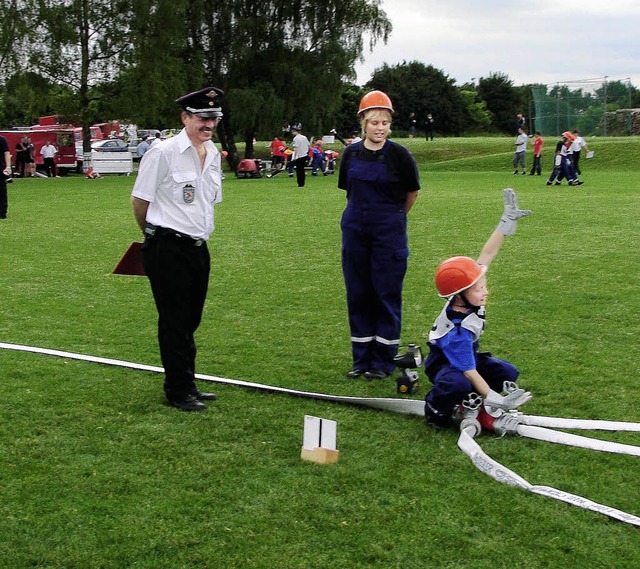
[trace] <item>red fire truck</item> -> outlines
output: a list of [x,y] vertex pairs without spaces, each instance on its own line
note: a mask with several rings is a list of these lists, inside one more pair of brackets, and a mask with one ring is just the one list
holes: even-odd
[[64,174],[77,169],[78,165],[76,153],[75,134],[73,128],[59,128],[54,126],[47,128],[41,127],[37,129],[31,128],[17,128],[12,130],[0,131],[0,133],[7,141],[12,157],[12,167],[15,168],[16,160],[16,145],[18,145],[24,136],[29,137],[31,142],[34,146],[34,157],[37,168],[43,166],[43,158],[40,153],[41,149],[48,141],[57,148],[57,152],[55,156],[55,163],[60,174]]

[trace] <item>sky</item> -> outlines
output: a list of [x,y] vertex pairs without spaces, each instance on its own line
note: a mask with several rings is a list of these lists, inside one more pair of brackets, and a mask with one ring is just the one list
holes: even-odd
[[640,89],[640,2],[636,0],[531,0],[524,1],[481,0],[381,0],[381,7],[394,27],[387,44],[379,42],[371,53],[365,47],[364,62],[356,65],[357,84],[363,85],[369,81],[375,69],[385,64],[391,66],[413,61],[434,66],[459,85],[496,73],[506,74],[515,86],[536,83],[547,84],[608,77],[608,81],[629,81]]

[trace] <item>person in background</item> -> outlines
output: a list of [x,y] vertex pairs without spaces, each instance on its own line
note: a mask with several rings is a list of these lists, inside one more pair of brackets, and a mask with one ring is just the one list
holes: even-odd
[[88,179],[96,179],[101,178],[100,174],[97,172],[91,167],[89,167],[85,172],[85,177]]
[[291,159],[295,169],[296,176],[298,187],[301,188],[305,186],[305,180],[306,176],[305,172],[305,168],[309,160],[309,152],[310,148],[309,141],[301,132],[301,127],[300,123],[295,125],[291,126],[290,130],[294,137],[292,142],[293,154]]
[[406,148],[388,139],[394,110],[390,98],[382,91],[370,91],[361,100],[358,113],[362,128],[362,141],[347,146],[342,155],[339,172],[338,187],[346,191],[347,204],[341,219],[342,241],[342,266],[345,283],[351,340],[353,366],[346,377],[353,379],[363,376],[367,379],[384,379],[392,373],[396,366],[394,360],[400,341],[402,313],[402,293],[408,258],[407,215],[418,197],[420,182],[416,161]]
[[57,152],[57,149],[48,139],[41,149],[40,153],[43,157],[44,166],[45,172],[48,177],[58,177],[55,162],[55,156]]
[[175,100],[182,107],[181,118],[184,128],[178,135],[152,145],[141,162],[137,178],[131,194],[134,216],[145,237],[142,247],[143,265],[149,279],[158,313],[158,339],[165,376],[164,391],[169,405],[183,411],[201,411],[207,408],[202,400],[216,400],[216,394],[201,392],[195,384],[196,345],[194,335],[200,323],[207,294],[210,270],[210,257],[207,242],[214,229],[214,206],[222,200],[221,174],[221,156],[211,138],[222,115],[221,106],[223,91],[214,87],[207,87]]
[[36,172],[35,159],[35,148],[30,138],[31,137],[27,137],[27,154],[25,174],[26,177],[34,177]]
[[273,173],[281,171],[284,167],[287,157],[285,153],[286,149],[287,149],[286,145],[280,138],[276,136],[273,140],[270,145],[270,149],[272,164]]
[[312,176],[317,176],[319,171],[324,175],[326,175],[324,171],[324,156],[322,139],[318,138],[314,143],[309,152],[311,160]]
[[10,149],[6,139],[2,136],[0,136],[0,156],[2,156],[2,171],[0,174],[0,219],[6,219],[8,210],[8,204],[7,181],[11,179],[12,174]]
[[408,123],[408,132],[409,138],[414,138],[416,134],[417,130],[417,118],[415,113],[411,112],[409,116]]
[[[505,410],[515,409],[529,400],[531,395],[514,385],[520,373],[515,366],[509,362],[493,357],[489,352],[479,352],[479,342],[485,327],[485,303],[489,294],[485,275],[491,263],[499,251],[505,237],[516,233],[518,219],[530,215],[531,211],[518,209],[516,194],[508,187],[504,192],[504,211],[497,227],[488,239],[476,261],[468,257],[458,256],[447,259],[438,266],[435,276],[435,284],[439,296],[447,299],[444,307],[432,326],[428,339],[429,353],[425,361],[425,372],[432,385],[425,399],[425,418],[428,425],[438,428],[455,426],[460,422],[463,401],[471,396],[481,397],[486,405]],[[495,427],[489,418],[488,423]]]
[[584,149],[586,152],[588,150],[586,141],[580,134],[578,130],[573,130],[572,134],[575,136],[575,140],[572,143],[571,147],[573,155],[573,163],[575,171],[578,176],[581,175],[580,163],[581,151]]
[[561,181],[566,177],[568,185],[573,186],[578,186],[584,183],[577,178],[574,167],[571,146],[575,139],[574,135],[568,131],[564,131],[562,136],[556,147],[556,154],[554,168],[547,182],[548,187],[555,181],[555,185],[561,185]]
[[339,156],[339,153],[333,150],[327,149],[324,153],[325,158],[324,175],[334,174],[335,170],[336,161]]
[[16,156],[15,167],[15,175],[21,177],[26,177],[26,167],[28,155],[29,150],[28,149],[27,136],[22,136],[20,140],[15,147]]
[[434,135],[434,124],[435,122],[432,113],[428,113],[425,122],[426,140],[430,140],[433,141]]
[[549,177],[546,183],[547,187],[555,183],[555,185],[561,185],[562,180],[564,176],[561,151],[564,143],[564,138],[561,138],[556,144],[554,158],[554,165]]
[[137,146],[137,153],[140,159],[141,158],[142,158],[146,152],[147,152],[150,147],[150,145],[147,140],[148,140],[148,136],[144,135],[141,140],[141,141]]
[[518,175],[518,166],[521,166],[522,170],[522,175],[526,175],[526,153],[528,138],[526,133],[523,128],[520,128],[515,143],[516,148],[513,159],[514,175]]
[[541,175],[541,159],[542,149],[544,141],[541,135],[540,131],[535,131],[534,135],[533,152],[534,155],[533,160],[532,168],[529,175]]

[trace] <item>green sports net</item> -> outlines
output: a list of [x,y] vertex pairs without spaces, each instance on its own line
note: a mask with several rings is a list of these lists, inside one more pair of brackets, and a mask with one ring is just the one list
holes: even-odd
[[535,112],[534,121],[534,130],[538,130],[544,135],[560,135],[563,131],[576,129],[584,136],[622,136],[640,133],[640,110],[631,108],[631,85],[629,81],[610,81],[604,77],[600,78],[536,86],[531,89]]

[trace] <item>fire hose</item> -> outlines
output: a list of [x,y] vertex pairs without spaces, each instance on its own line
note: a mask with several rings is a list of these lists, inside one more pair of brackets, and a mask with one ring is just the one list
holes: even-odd
[[[640,423],[531,416],[512,412],[519,422],[516,431],[518,435],[538,440],[584,448],[598,451],[640,456],[640,447],[605,441],[557,431],[548,427],[558,428],[640,432]],[[470,427],[462,429],[457,444],[479,470],[498,481],[592,511],[599,513],[640,528],[640,518],[636,516],[548,486],[532,485],[523,478],[489,457],[474,439],[477,431]],[[395,398],[377,398],[342,396],[296,390],[198,373],[195,377],[201,381],[238,386],[288,395],[348,404],[408,415],[424,416],[424,402],[420,400]],[[34,353],[131,369],[159,373],[165,372],[161,367],[69,352],[0,342],[0,349]]]

